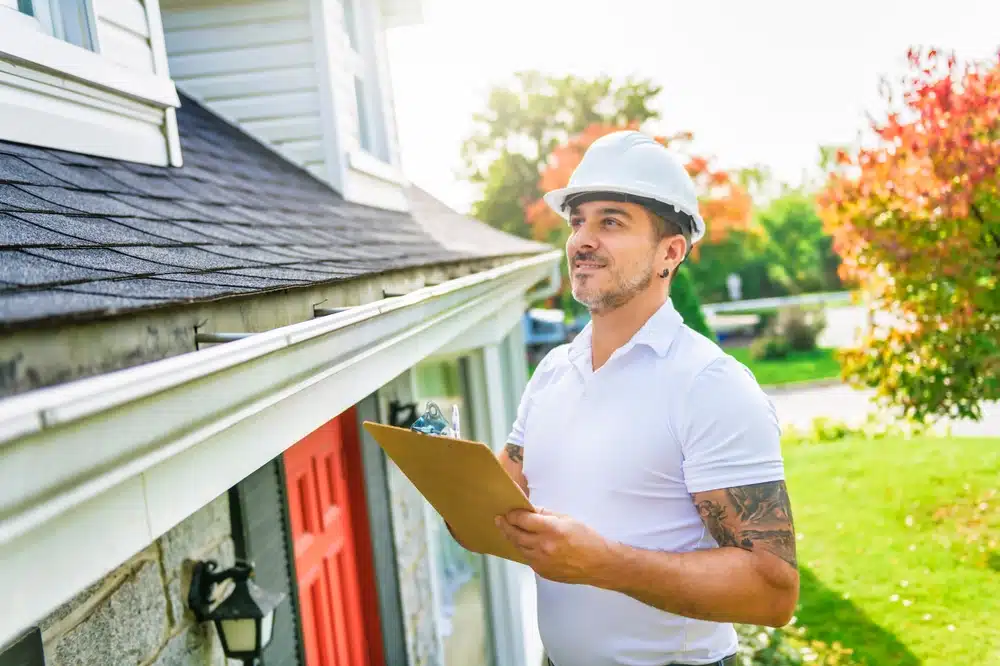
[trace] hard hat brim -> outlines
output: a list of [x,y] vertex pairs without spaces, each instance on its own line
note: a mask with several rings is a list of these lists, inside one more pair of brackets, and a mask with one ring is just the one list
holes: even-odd
[[590,184],[585,186],[569,187],[556,189],[544,194],[543,199],[555,212],[565,219],[569,219],[569,211],[564,210],[564,205],[567,199],[578,194],[604,192],[624,194],[651,199],[672,207],[679,212],[683,212],[691,216],[695,226],[691,238],[692,245],[700,240],[705,235],[705,223],[697,210],[693,211],[676,201],[659,196],[651,196],[647,190],[625,186],[619,184],[602,186]]

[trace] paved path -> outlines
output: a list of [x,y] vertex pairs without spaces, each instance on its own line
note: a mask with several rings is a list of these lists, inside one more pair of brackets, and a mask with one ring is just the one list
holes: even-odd
[[[871,400],[871,392],[857,390],[845,385],[829,386],[795,390],[772,390],[770,394],[782,422],[793,424],[799,427],[808,427],[814,418],[822,416],[850,423],[862,423],[869,412],[876,411],[876,407]],[[951,423],[953,435],[962,436],[1000,436],[1000,403],[990,403],[984,409],[984,418],[978,422],[961,421]]]

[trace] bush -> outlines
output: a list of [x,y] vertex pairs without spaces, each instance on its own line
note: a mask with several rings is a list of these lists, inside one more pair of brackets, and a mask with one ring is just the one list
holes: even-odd
[[737,656],[738,666],[853,666],[856,662],[851,658],[852,650],[845,648],[838,643],[829,644],[808,639],[804,628],[796,627],[792,624],[779,629],[749,625],[735,625],[740,641]]
[[775,335],[768,335],[755,341],[751,346],[750,350],[752,358],[757,361],[768,360],[780,360],[785,358],[791,353],[791,348],[787,340],[783,337]]
[[816,417],[807,429],[798,428],[791,424],[783,427],[782,444],[787,445],[810,443],[824,443],[841,441],[850,437],[857,437],[873,441],[889,437],[894,438],[909,438],[919,436],[930,436],[936,433],[926,425],[912,420],[894,418],[887,415],[870,412],[862,423],[849,423],[824,417]]
[[785,339],[792,350],[799,351],[811,351],[816,349],[818,336],[826,328],[826,319],[822,310],[815,310],[809,311],[799,307],[790,307],[780,311],[775,323],[776,333]]

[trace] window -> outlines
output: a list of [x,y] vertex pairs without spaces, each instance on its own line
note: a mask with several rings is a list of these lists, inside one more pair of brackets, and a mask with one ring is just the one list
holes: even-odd
[[390,162],[389,148],[378,78],[375,37],[375,22],[363,6],[358,7],[358,0],[340,0],[343,10],[344,26],[350,51],[349,60],[353,75],[354,99],[358,121],[358,131],[361,150],[385,163]]
[[[21,13],[34,18],[42,30],[59,39],[89,50],[95,50],[93,35],[94,20],[90,0],[16,0],[17,8]],[[1,7],[4,0],[0,0]]]

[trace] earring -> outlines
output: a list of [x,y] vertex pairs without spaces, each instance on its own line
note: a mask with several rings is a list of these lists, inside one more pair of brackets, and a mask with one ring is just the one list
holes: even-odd
[[670,272],[670,268],[665,268],[660,274],[660,278],[665,278],[669,277]]

